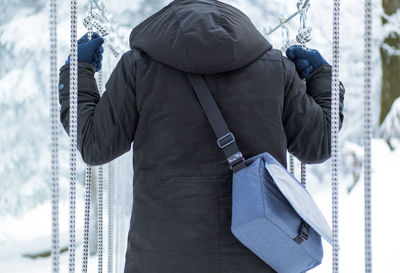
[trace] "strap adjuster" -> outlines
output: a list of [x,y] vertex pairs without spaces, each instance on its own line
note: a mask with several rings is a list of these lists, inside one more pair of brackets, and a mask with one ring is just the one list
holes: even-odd
[[217,139],[217,143],[220,148],[223,149],[229,145],[235,142],[235,138],[233,134],[230,131],[229,133]]

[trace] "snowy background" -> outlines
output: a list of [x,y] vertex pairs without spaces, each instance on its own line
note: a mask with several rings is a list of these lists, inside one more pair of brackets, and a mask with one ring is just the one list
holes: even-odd
[[[50,248],[51,214],[50,199],[50,115],[49,65],[48,0],[0,0],[0,58],[0,248],[0,273],[51,272],[51,259],[47,257],[32,259],[27,256],[45,252]],[[340,272],[364,273],[363,182],[362,156],[363,81],[363,0],[342,1],[341,12],[341,55],[340,78],[346,88],[344,126],[340,133],[340,239]],[[400,146],[394,137],[392,151],[380,135],[378,123],[380,109],[381,68],[379,49],[384,37],[381,21],[382,9],[380,0],[373,0],[374,41],[373,52],[373,116],[374,128],[372,172],[373,238],[373,272],[399,273],[400,241],[397,230],[400,225],[398,214],[400,207],[400,181],[398,168],[400,161]],[[131,154],[127,153],[115,161],[116,190],[115,194],[118,198],[115,207],[118,217],[117,224],[118,232],[115,236],[115,272],[122,272],[126,242],[126,236],[131,209],[131,185],[132,181]],[[113,20],[113,27],[119,32],[112,35],[125,38],[114,41],[123,51],[128,50],[128,39],[131,29],[145,18],[169,2],[160,0],[105,1],[107,16]],[[280,16],[291,14],[296,11],[296,1],[229,0],[224,1],[237,7],[247,14],[260,31],[278,24]],[[327,60],[331,62],[332,18],[332,1],[320,0],[311,0],[311,7],[308,13],[308,24],[313,27],[313,39],[308,47],[318,49]],[[331,216],[330,173],[330,160],[323,164],[308,166],[307,186],[329,221]],[[60,227],[62,248],[68,246],[68,136],[60,125]],[[69,1],[58,1],[58,66],[62,65],[68,55],[69,41]],[[78,155],[77,241],[77,272],[81,267],[83,212],[83,188],[85,165]],[[385,138],[396,134],[395,125],[400,119],[400,101],[397,101],[397,111],[391,112],[391,119],[385,123]],[[331,271],[331,251],[329,245],[324,244],[325,255],[322,265],[309,272],[318,273],[327,273]],[[106,50],[103,65],[105,78],[110,73],[117,60]],[[86,32],[81,21],[87,13],[87,1],[79,1],[79,38]],[[282,46],[281,31],[277,31],[268,38],[277,49]],[[288,24],[291,39],[295,39],[299,23],[297,17]],[[65,251],[61,256],[61,272],[67,272],[68,255]],[[89,272],[96,272],[97,264],[96,255],[89,258]],[[400,138],[400,129],[397,124],[397,138]],[[299,171],[299,161],[295,169]],[[107,214],[103,222],[107,224]]]

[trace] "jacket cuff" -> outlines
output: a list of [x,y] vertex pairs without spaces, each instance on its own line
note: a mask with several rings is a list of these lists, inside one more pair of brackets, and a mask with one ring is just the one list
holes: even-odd
[[[78,90],[83,92],[83,90],[92,92],[99,96],[98,88],[96,82],[94,75],[95,71],[95,67],[91,64],[82,62],[78,62]],[[60,68],[59,81],[59,88],[60,96],[68,96],[70,87],[70,64],[65,64]]]
[[332,69],[331,65],[327,64],[324,64],[316,69],[311,73],[309,78],[306,80],[307,86],[307,93],[311,96],[313,97],[318,95],[322,92],[330,92],[331,90]]
[[[78,61],[78,70],[81,69],[86,69],[93,73],[94,76],[95,71],[96,73],[95,69],[94,65],[93,65],[89,63]],[[64,72],[65,71],[70,69],[70,63],[66,63],[68,64],[64,64],[60,69],[60,73]]]

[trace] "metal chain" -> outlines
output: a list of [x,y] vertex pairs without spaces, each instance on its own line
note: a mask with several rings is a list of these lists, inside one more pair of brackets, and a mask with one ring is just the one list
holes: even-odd
[[[298,32],[296,36],[296,40],[304,49],[308,49],[307,48],[306,44],[312,40],[312,35],[311,37],[312,29],[312,28],[307,26],[307,12],[310,6],[309,0],[307,3],[303,4],[303,1],[299,1],[297,4],[297,7],[299,11],[300,15],[300,26]],[[301,183],[305,188],[306,184],[306,164],[302,162],[301,163]],[[304,84],[306,84],[306,82],[304,79]]]
[[[88,40],[91,40],[93,35],[93,29],[91,24],[86,25],[84,24],[88,31]],[[92,9],[92,4],[90,3],[88,16],[84,19],[84,23],[85,21],[85,19],[89,17],[89,18],[93,18],[94,17]]]
[[76,182],[77,178],[76,165],[77,135],[77,105],[78,99],[77,97],[78,81],[77,47],[77,0],[70,0],[71,18],[71,43],[70,66],[70,114],[69,118],[70,122],[69,126],[70,144],[70,170],[69,193],[69,272],[71,273],[75,272],[75,253],[76,247],[75,226],[76,194]]
[[88,259],[89,243],[89,237],[90,211],[91,185],[90,187],[91,181],[92,167],[88,164],[86,168],[85,187],[85,201],[84,222],[84,226],[83,243],[83,247],[82,272],[85,273],[87,272]]
[[[103,184],[104,186],[103,166],[98,166],[98,184],[97,182],[98,190],[98,273],[102,273],[103,267]],[[99,92],[101,96],[102,94],[102,89],[103,85],[102,80],[102,73],[101,69],[98,73],[98,82]]]
[[293,176],[295,175],[294,159],[294,157],[291,153],[289,156],[290,171]]
[[306,186],[306,164],[302,162],[301,163],[301,184],[304,186]]
[[280,24],[273,28],[269,28],[268,30],[264,30],[264,34],[267,36],[271,35],[274,32],[281,27],[282,27],[282,25],[287,23],[291,20],[303,10],[305,9],[306,10],[308,9],[310,4],[309,5],[310,0],[305,0],[303,4],[303,0],[299,0],[297,4],[298,9],[295,13],[291,15],[286,19],[282,22],[280,22]]
[[121,54],[110,44],[112,43],[106,42],[105,46],[108,48],[115,57],[117,57]]
[[371,61],[372,55],[371,51],[372,43],[372,15],[371,0],[365,0],[364,37],[364,209],[365,249],[365,273],[372,273],[372,253],[371,230],[371,140],[372,136],[371,117]]
[[98,188],[98,273],[101,273],[103,268],[103,166],[98,166],[98,184],[97,182]]
[[307,14],[306,14],[310,6],[310,5],[309,1],[306,6],[302,7],[303,5],[303,1],[299,1],[297,4],[297,7],[299,11],[300,15],[300,27],[296,36],[296,41],[300,44],[301,44],[303,48],[306,48],[306,43],[310,42],[312,38],[311,34],[312,30],[312,28],[307,26]]
[[[115,268],[115,272],[121,272],[120,268],[121,262],[120,258],[122,257],[121,251],[121,247],[120,245],[122,241],[121,230],[121,222],[123,218],[122,216],[121,207],[121,203],[123,202],[116,202],[115,205],[115,239],[116,237],[115,243],[116,257]],[[119,184],[115,184],[115,190],[114,188],[115,193],[114,198],[118,197],[116,196],[121,196],[120,194],[121,188]],[[114,164],[113,168],[115,169],[117,168]]]
[[306,47],[306,43],[310,42],[312,38],[311,33],[312,32],[312,28],[310,27],[306,27],[308,28],[300,29],[297,35],[296,36],[296,41],[303,46],[304,49]]
[[[96,12],[90,12],[83,20],[83,25],[87,28],[89,32],[94,30],[92,29],[97,29],[97,30],[103,38],[108,35],[109,35],[109,31],[102,25],[96,20],[101,17],[101,13],[94,11]],[[110,49],[111,53],[116,57],[120,56],[119,55],[119,50],[114,47],[108,40],[105,40],[105,46]]]
[[[91,191],[91,187],[92,169],[91,165],[87,164],[86,168],[85,185],[85,195],[84,200],[85,198],[84,219],[84,223],[83,246],[82,270],[83,273],[86,273],[88,269],[88,263],[89,241],[90,218],[90,205]],[[93,31],[91,28],[88,28],[88,40],[92,40]],[[92,12],[91,6],[90,9],[89,14],[93,13]]]
[[58,79],[57,70],[58,72],[57,63],[57,0],[50,0],[50,14],[49,18],[50,36],[50,90],[51,102],[50,107],[51,129],[51,189],[52,211],[52,243],[51,247],[52,267],[52,273],[59,273],[59,257],[60,253],[59,238],[59,158],[58,135],[59,114],[58,109]]
[[113,271],[113,222],[114,222],[113,218],[114,212],[113,208],[114,198],[113,200],[114,194],[114,175],[113,162],[110,162],[108,168],[109,166],[108,193],[108,264],[107,262],[108,268],[108,273],[112,273]]
[[332,236],[333,240],[332,251],[332,273],[339,273],[339,244],[338,240],[339,226],[338,198],[339,194],[338,181],[338,154],[339,150],[338,147],[339,135],[338,137],[339,129],[339,71],[340,57],[339,53],[340,31],[340,0],[334,0],[333,13],[333,39],[332,52],[333,56],[332,77],[332,102],[331,108],[332,124],[331,129],[332,149],[332,230],[333,228]]
[[282,34],[282,45],[281,50],[282,52],[286,52],[286,51],[292,44],[292,42],[290,40],[289,30],[286,24],[282,23],[286,20],[284,19],[286,18],[282,17],[279,19],[282,25],[281,27],[282,31],[281,36]]
[[[99,165],[98,170],[98,204],[98,272],[102,272],[103,268],[103,197],[104,175],[103,173],[104,167]],[[113,232],[112,225],[113,221],[112,216],[113,211],[112,208],[113,183],[112,176],[113,176],[111,163],[110,162],[109,173],[109,183],[108,204],[109,208],[108,223],[108,271],[112,273],[113,245]],[[83,21],[84,25],[88,30],[90,40],[93,32],[93,28],[97,29],[103,37],[109,34],[105,28],[94,19],[100,17],[99,12],[93,12],[91,9],[87,17]],[[98,76],[98,82],[99,92],[102,96],[103,84],[103,75],[102,71],[99,71]],[[107,46],[111,49],[113,56],[117,53],[115,49],[111,46]]]
[[86,28],[91,29],[95,28],[99,31],[101,36],[107,36],[109,33],[105,27],[104,27],[95,20],[95,17],[98,16],[96,12],[93,12],[86,17],[84,18],[83,23]]

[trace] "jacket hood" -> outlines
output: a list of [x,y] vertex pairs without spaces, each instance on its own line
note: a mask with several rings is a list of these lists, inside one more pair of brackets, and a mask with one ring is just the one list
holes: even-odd
[[145,20],[133,29],[130,36],[130,47],[144,52],[153,59],[161,63],[186,72],[204,74],[212,74],[235,70],[251,63],[272,47],[271,45],[255,27],[249,18],[239,10],[223,2],[210,0],[175,0]]

